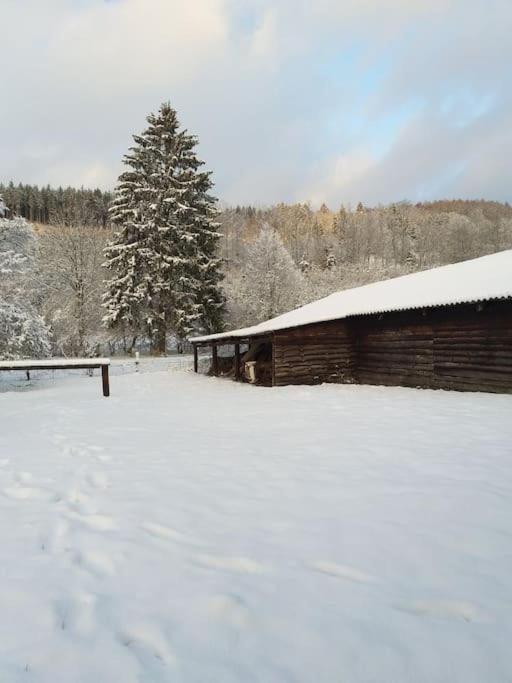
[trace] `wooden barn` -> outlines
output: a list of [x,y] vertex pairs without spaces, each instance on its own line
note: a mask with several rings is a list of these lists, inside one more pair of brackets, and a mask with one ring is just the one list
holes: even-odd
[[491,255],[338,292],[275,318],[244,329],[191,339],[194,349],[195,369],[197,373],[199,353],[206,348],[211,349],[211,374],[229,376],[236,380],[269,386],[279,386],[293,384],[352,383],[512,393],[512,249]]

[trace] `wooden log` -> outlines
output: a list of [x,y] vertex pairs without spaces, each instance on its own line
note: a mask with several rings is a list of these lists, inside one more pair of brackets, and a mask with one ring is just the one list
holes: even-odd
[[480,339],[490,337],[506,340],[505,339],[511,340],[512,336],[512,331],[505,328],[498,328],[494,327],[484,328],[480,327],[480,328],[470,330],[457,328],[453,330],[436,330],[434,334],[434,338],[442,340],[449,339]]
[[462,391],[483,391],[495,393],[512,393],[512,385],[509,383],[502,383],[494,381],[490,381],[483,378],[466,378],[448,375],[444,375],[441,377],[436,378],[436,382],[433,388],[446,389],[452,389]]
[[198,349],[197,345],[194,344],[193,346],[194,362],[194,372],[197,373],[198,373]]
[[512,354],[508,355],[482,352],[474,352],[470,354],[455,353],[435,354],[434,359],[434,363],[438,364],[447,363],[453,363],[462,366],[474,364],[490,365],[491,364],[496,367],[508,367],[512,365]]
[[318,356],[330,356],[332,355],[349,357],[352,353],[351,347],[328,347],[317,347],[305,349],[295,349],[278,350],[275,354],[277,358],[283,357],[296,358],[306,358]]
[[448,342],[438,342],[437,339],[434,343],[434,351],[440,353],[453,350],[470,353],[474,351],[478,351],[483,350],[501,352],[512,354],[512,342],[508,343],[487,339],[483,339],[480,341],[469,340],[461,341],[463,340]]
[[331,367],[335,366],[344,367],[352,367],[354,364],[345,359],[323,359],[319,359],[309,360],[305,362],[298,362],[291,360],[276,362],[276,368],[284,367],[292,369],[296,368],[321,367]]
[[436,364],[435,369],[437,373],[465,376],[481,376],[485,375],[490,377],[493,376],[502,378],[503,380],[512,383],[512,367],[501,367],[474,365],[470,365],[462,367],[457,364],[445,363],[447,364]]

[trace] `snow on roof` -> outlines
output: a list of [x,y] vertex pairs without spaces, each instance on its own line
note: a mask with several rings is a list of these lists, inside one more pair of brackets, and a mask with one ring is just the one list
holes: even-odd
[[326,321],[346,318],[350,316],[375,314],[394,311],[477,302],[512,297],[512,249],[478,258],[390,279],[347,290],[340,291],[269,320],[250,327],[218,334],[192,338],[192,342],[248,337],[299,326]]

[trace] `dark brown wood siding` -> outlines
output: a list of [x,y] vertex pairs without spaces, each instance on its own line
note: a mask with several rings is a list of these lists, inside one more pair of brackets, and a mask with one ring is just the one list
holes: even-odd
[[355,362],[355,377],[359,383],[502,392],[512,391],[512,302],[501,302],[481,306],[468,305],[367,317],[353,318],[356,341]]
[[345,320],[315,324],[276,332],[273,341],[273,379],[275,385],[302,384],[316,384],[325,382],[338,383],[351,382],[353,377],[353,343],[350,327]]
[[415,311],[392,313],[376,316],[360,316],[342,320],[305,326],[275,333],[273,341],[274,385],[311,384],[325,382],[373,384],[499,392],[512,392],[512,302],[508,300],[478,306],[474,304]]
[[356,375],[358,383],[430,387],[433,369],[433,332],[432,325],[427,324],[424,320],[410,321],[406,324],[392,319],[387,321],[384,316],[382,320],[370,319],[360,319],[353,322],[357,330],[356,355]]
[[497,392],[512,392],[512,303],[507,306],[491,306],[471,315],[457,315],[437,321],[434,330],[434,387],[461,390],[475,390]]

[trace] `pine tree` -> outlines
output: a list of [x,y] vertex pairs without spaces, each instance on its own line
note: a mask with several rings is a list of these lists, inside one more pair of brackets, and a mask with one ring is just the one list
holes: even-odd
[[106,251],[106,265],[112,274],[104,299],[106,311],[104,322],[108,327],[122,329],[132,334],[148,335],[156,352],[165,354],[166,334],[171,331],[182,339],[193,332],[221,330],[224,302],[219,285],[221,280],[220,261],[216,256],[217,243],[220,236],[217,230],[215,200],[209,193],[212,186],[209,172],[200,170],[203,163],[196,155],[197,138],[181,129],[175,110],[165,102],[157,114],[150,114],[147,119],[149,126],[142,134],[134,136],[134,145],[123,159],[128,169],[121,174],[111,210],[111,217],[118,230]]

